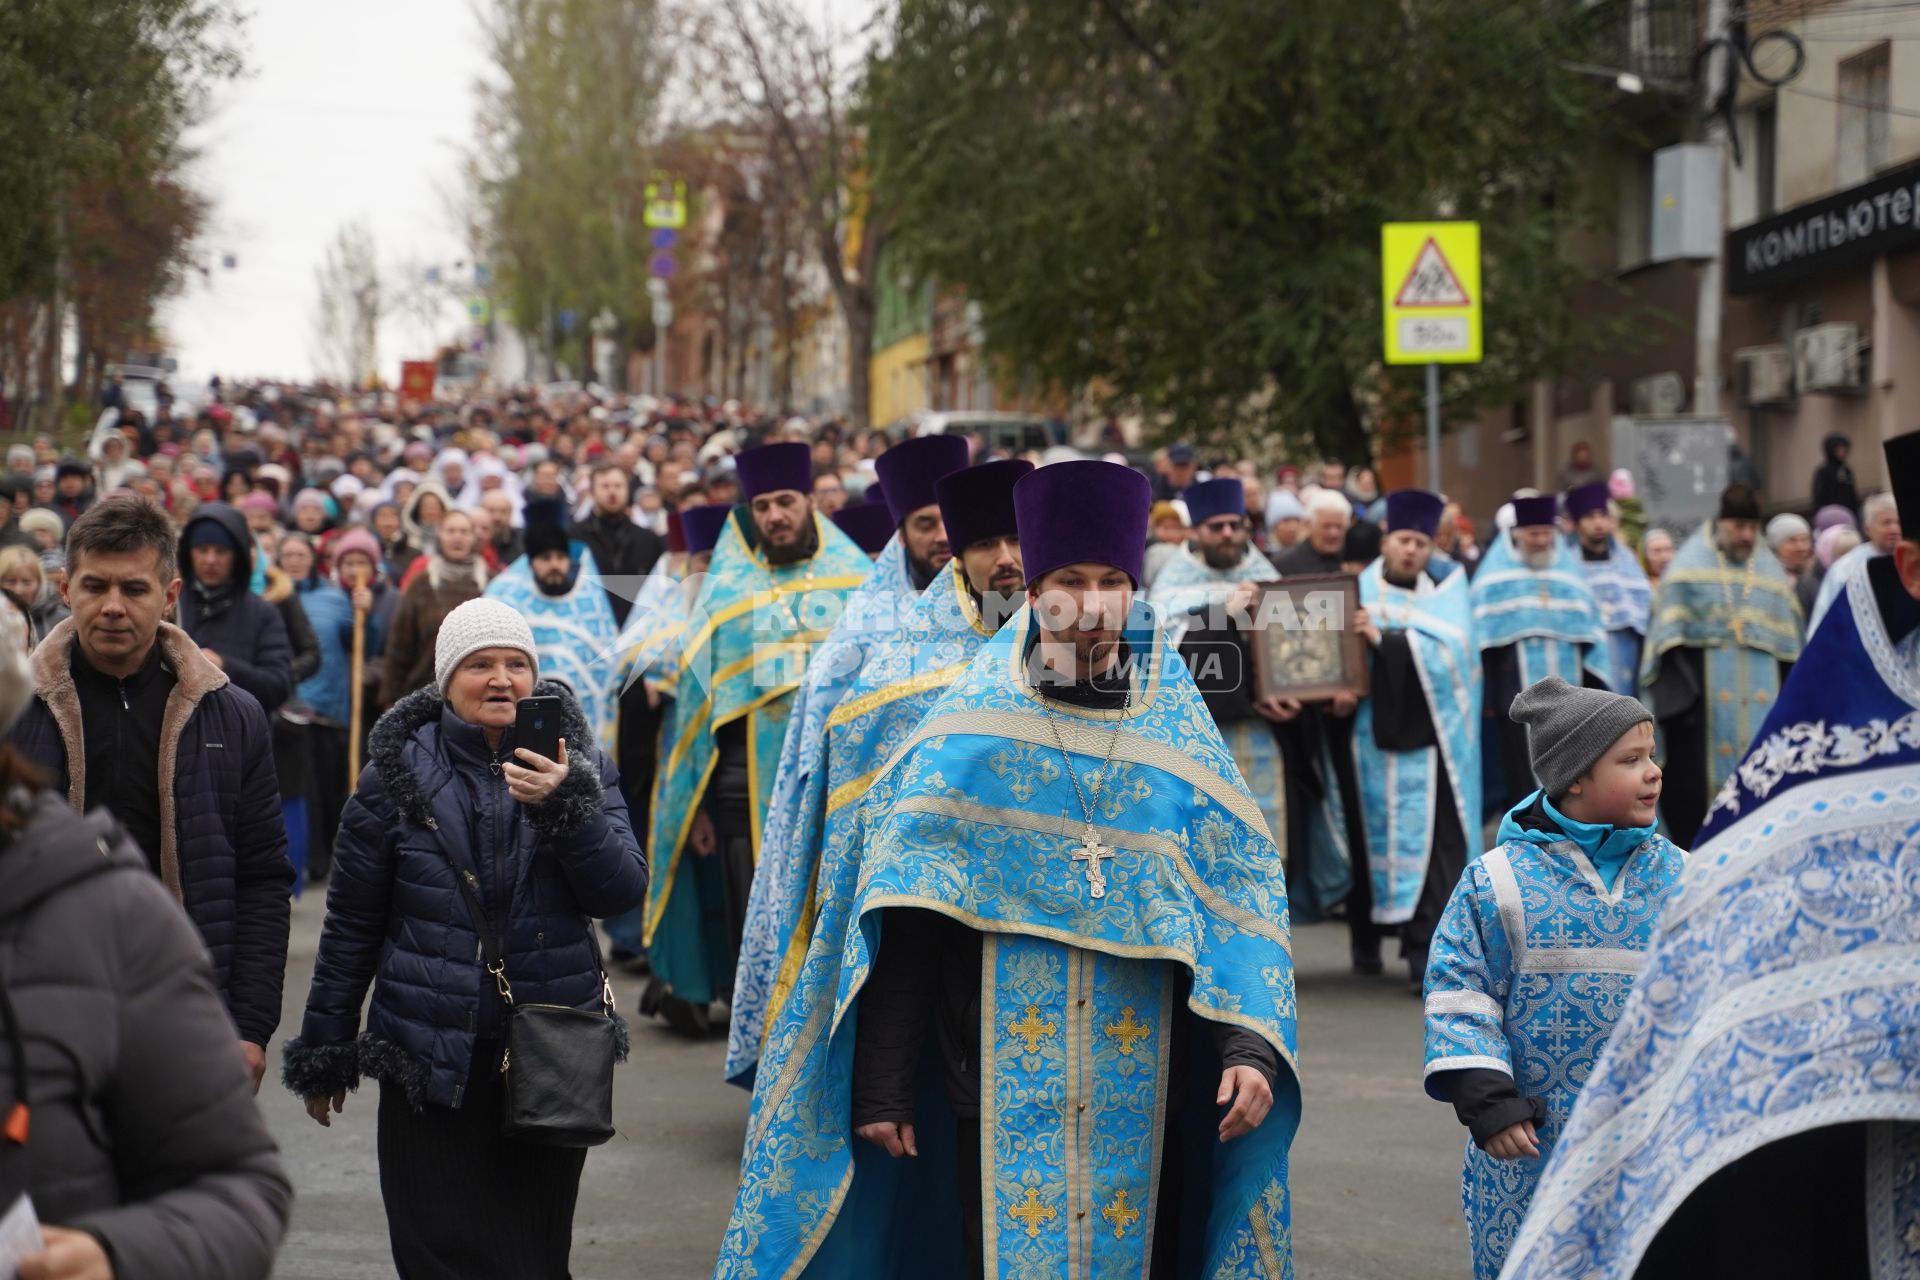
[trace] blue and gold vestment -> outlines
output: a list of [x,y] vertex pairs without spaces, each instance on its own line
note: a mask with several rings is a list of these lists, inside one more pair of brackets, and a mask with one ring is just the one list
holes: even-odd
[[[958,1275],[953,1167],[932,1152],[945,1104],[932,1088],[915,1118],[923,1157],[896,1162],[850,1133],[851,1079],[859,994],[881,945],[884,910],[907,906],[941,913],[984,934],[981,1001],[983,1222],[989,1275],[1141,1276],[1150,1254],[1162,1164],[1182,1160],[1190,1273],[1229,1277],[1291,1275],[1287,1153],[1300,1111],[1294,1056],[1296,1013],[1282,865],[1269,833],[1187,672],[1139,605],[1128,633],[1136,663],[1128,708],[1110,713],[1043,702],[1026,681],[1030,616],[1023,610],[982,647],[869,783],[849,822],[828,824],[813,936],[791,994],[769,1026],[754,1097],[739,1189],[716,1273],[720,1277]],[[1162,1151],[1173,998],[1182,991],[1193,1019],[1246,1029],[1268,1042],[1283,1061],[1272,1114],[1256,1132],[1226,1145],[1211,1140]],[[1189,1117],[1212,1115],[1211,1036],[1195,1034]],[[1082,776],[1102,856],[1076,859],[1087,827],[1065,770]]]

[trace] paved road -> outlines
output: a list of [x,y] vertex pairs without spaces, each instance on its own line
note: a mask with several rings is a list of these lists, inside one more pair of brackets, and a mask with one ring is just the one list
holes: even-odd
[[[1427,1100],[1419,1090],[1420,1032],[1417,1003],[1398,980],[1354,978],[1346,969],[1344,930],[1324,925],[1296,936],[1306,1107],[1292,1162],[1296,1271],[1301,1280],[1449,1280],[1468,1275],[1467,1247],[1458,1207],[1458,1168],[1462,1137],[1448,1107]],[[747,1098],[718,1079],[721,1043],[688,1044],[650,1022],[635,1025],[632,1060],[617,1073],[616,1111],[622,1134],[589,1154],[576,1222],[573,1270],[578,1280],[697,1277],[709,1273],[731,1201]],[[291,1167],[298,1193],[291,1233],[276,1272],[277,1280],[348,1280],[392,1276],[374,1156],[373,1091],[362,1090],[328,1131],[313,1124],[286,1091],[270,1083],[263,1106]],[[311,894],[295,905],[283,1038],[296,1033],[310,977],[322,910],[321,898]],[[622,1007],[632,1010],[638,990],[632,982],[617,985]]]

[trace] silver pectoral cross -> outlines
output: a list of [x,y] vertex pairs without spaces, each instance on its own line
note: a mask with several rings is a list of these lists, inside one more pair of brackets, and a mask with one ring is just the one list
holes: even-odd
[[1092,827],[1088,825],[1081,838],[1080,848],[1072,854],[1073,861],[1086,863],[1085,872],[1091,898],[1100,899],[1105,896],[1107,883],[1101,864],[1102,860],[1111,860],[1115,854],[1113,849],[1100,843]]

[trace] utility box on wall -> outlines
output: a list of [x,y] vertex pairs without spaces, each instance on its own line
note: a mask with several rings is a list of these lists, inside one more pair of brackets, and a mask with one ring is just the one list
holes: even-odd
[[1654,152],[1651,224],[1651,263],[1712,258],[1717,253],[1722,230],[1721,150],[1710,145],[1691,143],[1667,147]]

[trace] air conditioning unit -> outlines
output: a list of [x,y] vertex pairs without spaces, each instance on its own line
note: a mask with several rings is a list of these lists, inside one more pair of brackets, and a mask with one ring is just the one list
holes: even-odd
[[1741,404],[1751,407],[1784,403],[1792,400],[1794,388],[1794,366],[1792,358],[1784,344],[1771,344],[1740,349],[1733,352],[1735,383]]
[[1794,338],[1794,382],[1800,392],[1858,391],[1865,386],[1864,348],[1856,325],[1848,323],[1827,323],[1796,331]]
[[1681,414],[1685,410],[1687,391],[1685,381],[1678,373],[1669,371],[1635,379],[1631,385],[1631,403],[1633,416],[1658,418],[1671,417]]

